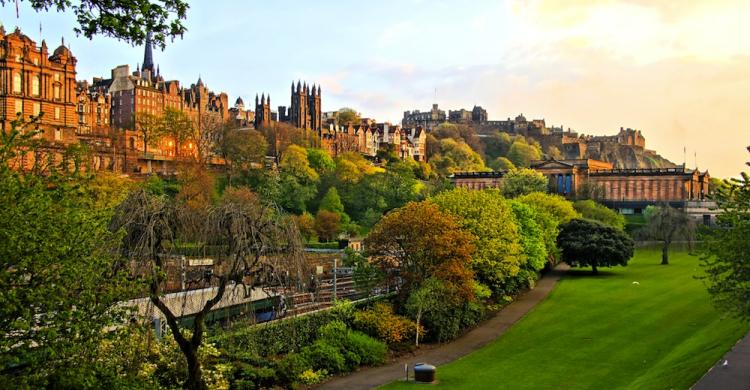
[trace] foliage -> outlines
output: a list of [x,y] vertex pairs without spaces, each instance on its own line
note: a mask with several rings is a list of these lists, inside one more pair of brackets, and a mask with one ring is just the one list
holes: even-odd
[[280,183],[281,186],[280,203],[285,209],[299,214],[306,210],[306,203],[315,196],[317,190],[316,186],[319,181],[319,174],[310,166],[305,149],[296,145],[290,145],[286,150],[281,160],[280,167],[281,172]]
[[505,197],[509,198],[513,198],[535,192],[546,192],[548,187],[548,182],[544,175],[531,169],[525,168],[511,170],[503,176],[502,192]]
[[301,352],[305,359],[312,363],[314,368],[320,370],[325,370],[331,373],[339,373],[347,371],[346,360],[340,351],[335,347],[323,340],[316,340],[312,345],[304,348]]
[[703,253],[701,264],[706,273],[704,281],[717,306],[746,320],[750,319],[750,260],[750,194],[750,175],[744,172],[737,178],[725,181],[724,185],[715,189],[714,196],[722,212],[717,217],[718,228],[706,234],[703,246]]
[[148,146],[157,146],[161,138],[161,130],[163,127],[163,117],[151,113],[146,112],[138,114],[135,118],[135,128],[142,138],[144,145],[144,154],[148,153]]
[[229,185],[232,185],[234,178],[251,169],[263,168],[266,153],[268,148],[268,144],[263,134],[256,130],[237,129],[232,126],[223,126],[219,135],[219,139],[216,143],[215,152],[225,160],[229,177]]
[[344,206],[338,193],[335,187],[330,187],[326,194],[321,201],[319,206],[319,210],[325,210],[330,211],[336,213],[340,215],[344,214]]
[[506,282],[517,275],[527,260],[523,251],[519,229],[515,221],[515,217],[509,204],[500,194],[497,190],[472,191],[460,188],[438,194],[431,200],[444,212],[456,218],[459,226],[477,237],[476,246],[476,251],[472,257],[471,266],[477,276],[478,281],[489,286],[497,294],[504,295]]
[[316,233],[315,228],[315,219],[310,213],[306,212],[301,215],[297,216],[293,216],[301,235],[304,239],[308,241],[312,239]]
[[428,313],[438,309],[444,305],[444,299],[447,292],[442,282],[435,278],[428,278],[419,288],[411,293],[405,306],[407,311],[415,320],[415,345],[419,346],[419,338],[421,335],[418,330],[421,325],[421,321],[423,313]]
[[112,209],[91,207],[99,202],[97,189],[90,187],[91,182],[84,176],[59,172],[44,176],[14,170],[11,162],[19,153],[34,152],[34,131],[23,133],[19,123],[13,121],[11,129],[0,132],[0,260],[0,281],[4,287],[0,293],[0,367],[0,384],[14,383],[14,387],[43,387],[52,375],[77,367],[76,377],[98,374],[84,368],[97,366],[97,346],[103,339],[114,338],[116,334],[101,332],[105,328],[120,323],[128,312],[125,308],[112,306],[118,301],[133,294],[133,285],[126,280],[119,261],[113,256],[118,238],[118,232],[108,232],[106,223]]
[[[110,1],[104,4],[98,1],[88,0],[82,0],[75,5],[69,0],[29,0],[32,7],[38,12],[53,10],[60,12],[72,10],[76,17],[79,26],[73,28],[76,34],[81,34],[90,39],[97,35],[109,36],[136,45],[142,45],[149,32],[153,34],[151,39],[154,44],[164,49],[167,37],[173,39],[184,34],[186,29],[182,22],[186,17],[189,6],[185,0],[126,0]],[[4,6],[11,2],[10,0],[0,0],[0,5]]]
[[633,255],[634,247],[634,242],[627,234],[620,230],[597,221],[582,219],[574,219],[562,225],[556,242],[562,251],[562,260],[573,267],[591,266],[594,274],[598,273],[598,267],[609,267],[619,265],[625,266]]
[[400,344],[407,343],[423,332],[423,328],[417,328],[416,324],[407,318],[394,314],[392,305],[386,303],[376,303],[371,309],[359,311],[355,313],[353,325],[354,328],[385,342],[390,346],[397,346]]
[[512,209],[521,237],[521,243],[526,258],[526,262],[524,268],[534,271],[539,271],[546,265],[548,256],[545,234],[543,228],[538,222],[539,218],[537,210],[526,204],[514,200],[509,203]]
[[186,112],[168,106],[164,111],[161,125],[155,135],[162,139],[167,138],[173,143],[174,149],[174,156],[181,156],[180,149],[184,143],[190,140],[195,141],[196,131],[193,121]]
[[500,156],[496,158],[488,163],[488,166],[496,171],[510,171],[516,169],[516,167],[508,158]]
[[345,251],[344,264],[348,267],[354,267],[354,272],[353,277],[356,288],[360,291],[370,291],[384,281],[384,273],[380,268],[370,263],[368,259],[360,253],[347,248]]
[[457,142],[463,142],[480,155],[484,154],[484,145],[481,141],[475,129],[471,126],[464,124],[460,124],[444,122],[440,124],[429,133],[439,140],[451,138]]
[[673,240],[680,238],[685,239],[691,244],[695,235],[696,228],[694,220],[687,215],[684,211],[672,207],[668,204],[663,204],[658,206],[648,206],[644,211],[644,216],[646,220],[646,225],[641,232],[642,235],[648,238],[657,240],[662,242],[662,265],[668,265],[669,247]]
[[625,226],[625,218],[624,216],[609,208],[592,200],[580,200],[573,203],[575,210],[581,214],[583,218],[595,220],[616,228],[623,230]]
[[338,124],[343,126],[348,124],[355,125],[359,125],[360,121],[360,115],[354,109],[345,107],[338,110],[336,114],[336,120]]
[[319,339],[338,349],[341,354],[345,357],[348,370],[353,370],[362,365],[373,365],[382,364],[385,360],[387,352],[387,348],[386,344],[360,332],[348,328],[346,324],[340,321],[333,321],[321,327]]
[[463,141],[457,141],[451,138],[447,138],[439,141],[438,152],[430,158],[429,162],[440,175],[445,176],[455,172],[470,171],[487,171],[481,156]]
[[507,158],[517,167],[529,167],[532,160],[540,160],[542,155],[540,148],[536,145],[532,143],[529,143],[521,137],[517,137],[512,143],[508,151]]
[[381,267],[389,277],[393,277],[393,269],[398,270],[398,275],[403,281],[399,291],[402,301],[428,277],[435,276],[454,286],[461,297],[471,300],[471,293],[468,281],[472,280],[473,274],[469,269],[472,257],[475,251],[475,236],[461,228],[457,219],[440,211],[433,202],[413,202],[386,215],[372,230],[365,240],[365,245],[373,263]]
[[341,225],[341,215],[327,210],[321,209],[316,215],[314,224],[315,230],[319,239],[325,242],[331,241],[337,238]]
[[321,176],[327,173],[334,171],[336,168],[336,164],[332,158],[328,154],[325,150],[317,148],[307,148],[307,156],[310,166]]
[[551,145],[547,148],[546,155],[548,158],[553,159],[560,160],[564,158],[564,157],[561,151],[555,145]]
[[572,219],[580,217],[579,213],[574,208],[571,203],[564,198],[558,195],[541,193],[538,192],[525,195],[518,198],[521,202],[529,205],[534,208],[548,212],[554,219],[558,223],[564,223]]

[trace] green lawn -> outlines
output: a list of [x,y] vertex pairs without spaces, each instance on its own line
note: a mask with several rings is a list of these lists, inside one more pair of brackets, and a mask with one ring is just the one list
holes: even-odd
[[[659,251],[639,249],[629,266],[606,269],[596,277],[583,270],[571,270],[546,300],[500,338],[484,348],[448,365],[438,367],[438,385],[429,387],[452,389],[656,389],[686,389],[692,385],[740,338],[750,329],[750,325],[722,315],[712,307],[702,282],[692,277],[699,273],[698,259],[683,252],[674,253],[669,266],[659,266]],[[413,388],[414,384],[392,383],[387,389]]]

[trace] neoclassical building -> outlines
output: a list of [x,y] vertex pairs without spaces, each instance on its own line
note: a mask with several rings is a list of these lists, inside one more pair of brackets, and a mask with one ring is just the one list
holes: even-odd
[[[531,163],[531,168],[543,174],[548,180],[550,192],[571,198],[591,197],[625,214],[640,213],[649,205],[660,203],[668,203],[674,207],[685,208],[704,201],[710,193],[710,176],[707,171],[689,169],[682,166],[671,168],[629,169],[614,168],[611,163],[591,159],[559,160],[537,160]],[[501,187],[503,178],[505,172],[460,172],[452,175],[451,180],[458,187],[473,189],[482,189],[492,187]]]

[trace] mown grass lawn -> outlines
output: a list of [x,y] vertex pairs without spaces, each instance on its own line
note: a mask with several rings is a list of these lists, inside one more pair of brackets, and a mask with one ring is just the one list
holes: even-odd
[[[669,266],[660,266],[659,252],[654,250],[638,250],[628,266],[601,270],[600,276],[592,276],[588,270],[571,270],[549,297],[500,338],[482,349],[452,363],[437,368],[439,384],[424,388],[464,389],[685,389],[691,386],[740,338],[750,329],[750,325],[723,315],[713,308],[702,282],[694,278],[700,271],[698,258],[683,252],[674,252]],[[412,384],[402,383],[388,384],[387,389],[414,388]]]

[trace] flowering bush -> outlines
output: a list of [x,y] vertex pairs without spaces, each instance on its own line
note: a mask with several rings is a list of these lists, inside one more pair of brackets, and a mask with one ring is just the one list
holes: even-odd
[[[391,346],[407,343],[414,339],[416,328],[416,324],[408,318],[401,316],[395,314],[391,305],[386,303],[376,303],[372,309],[362,311],[355,313],[354,328],[360,330],[369,335],[384,341]],[[420,327],[419,331],[421,335],[425,331]]]

